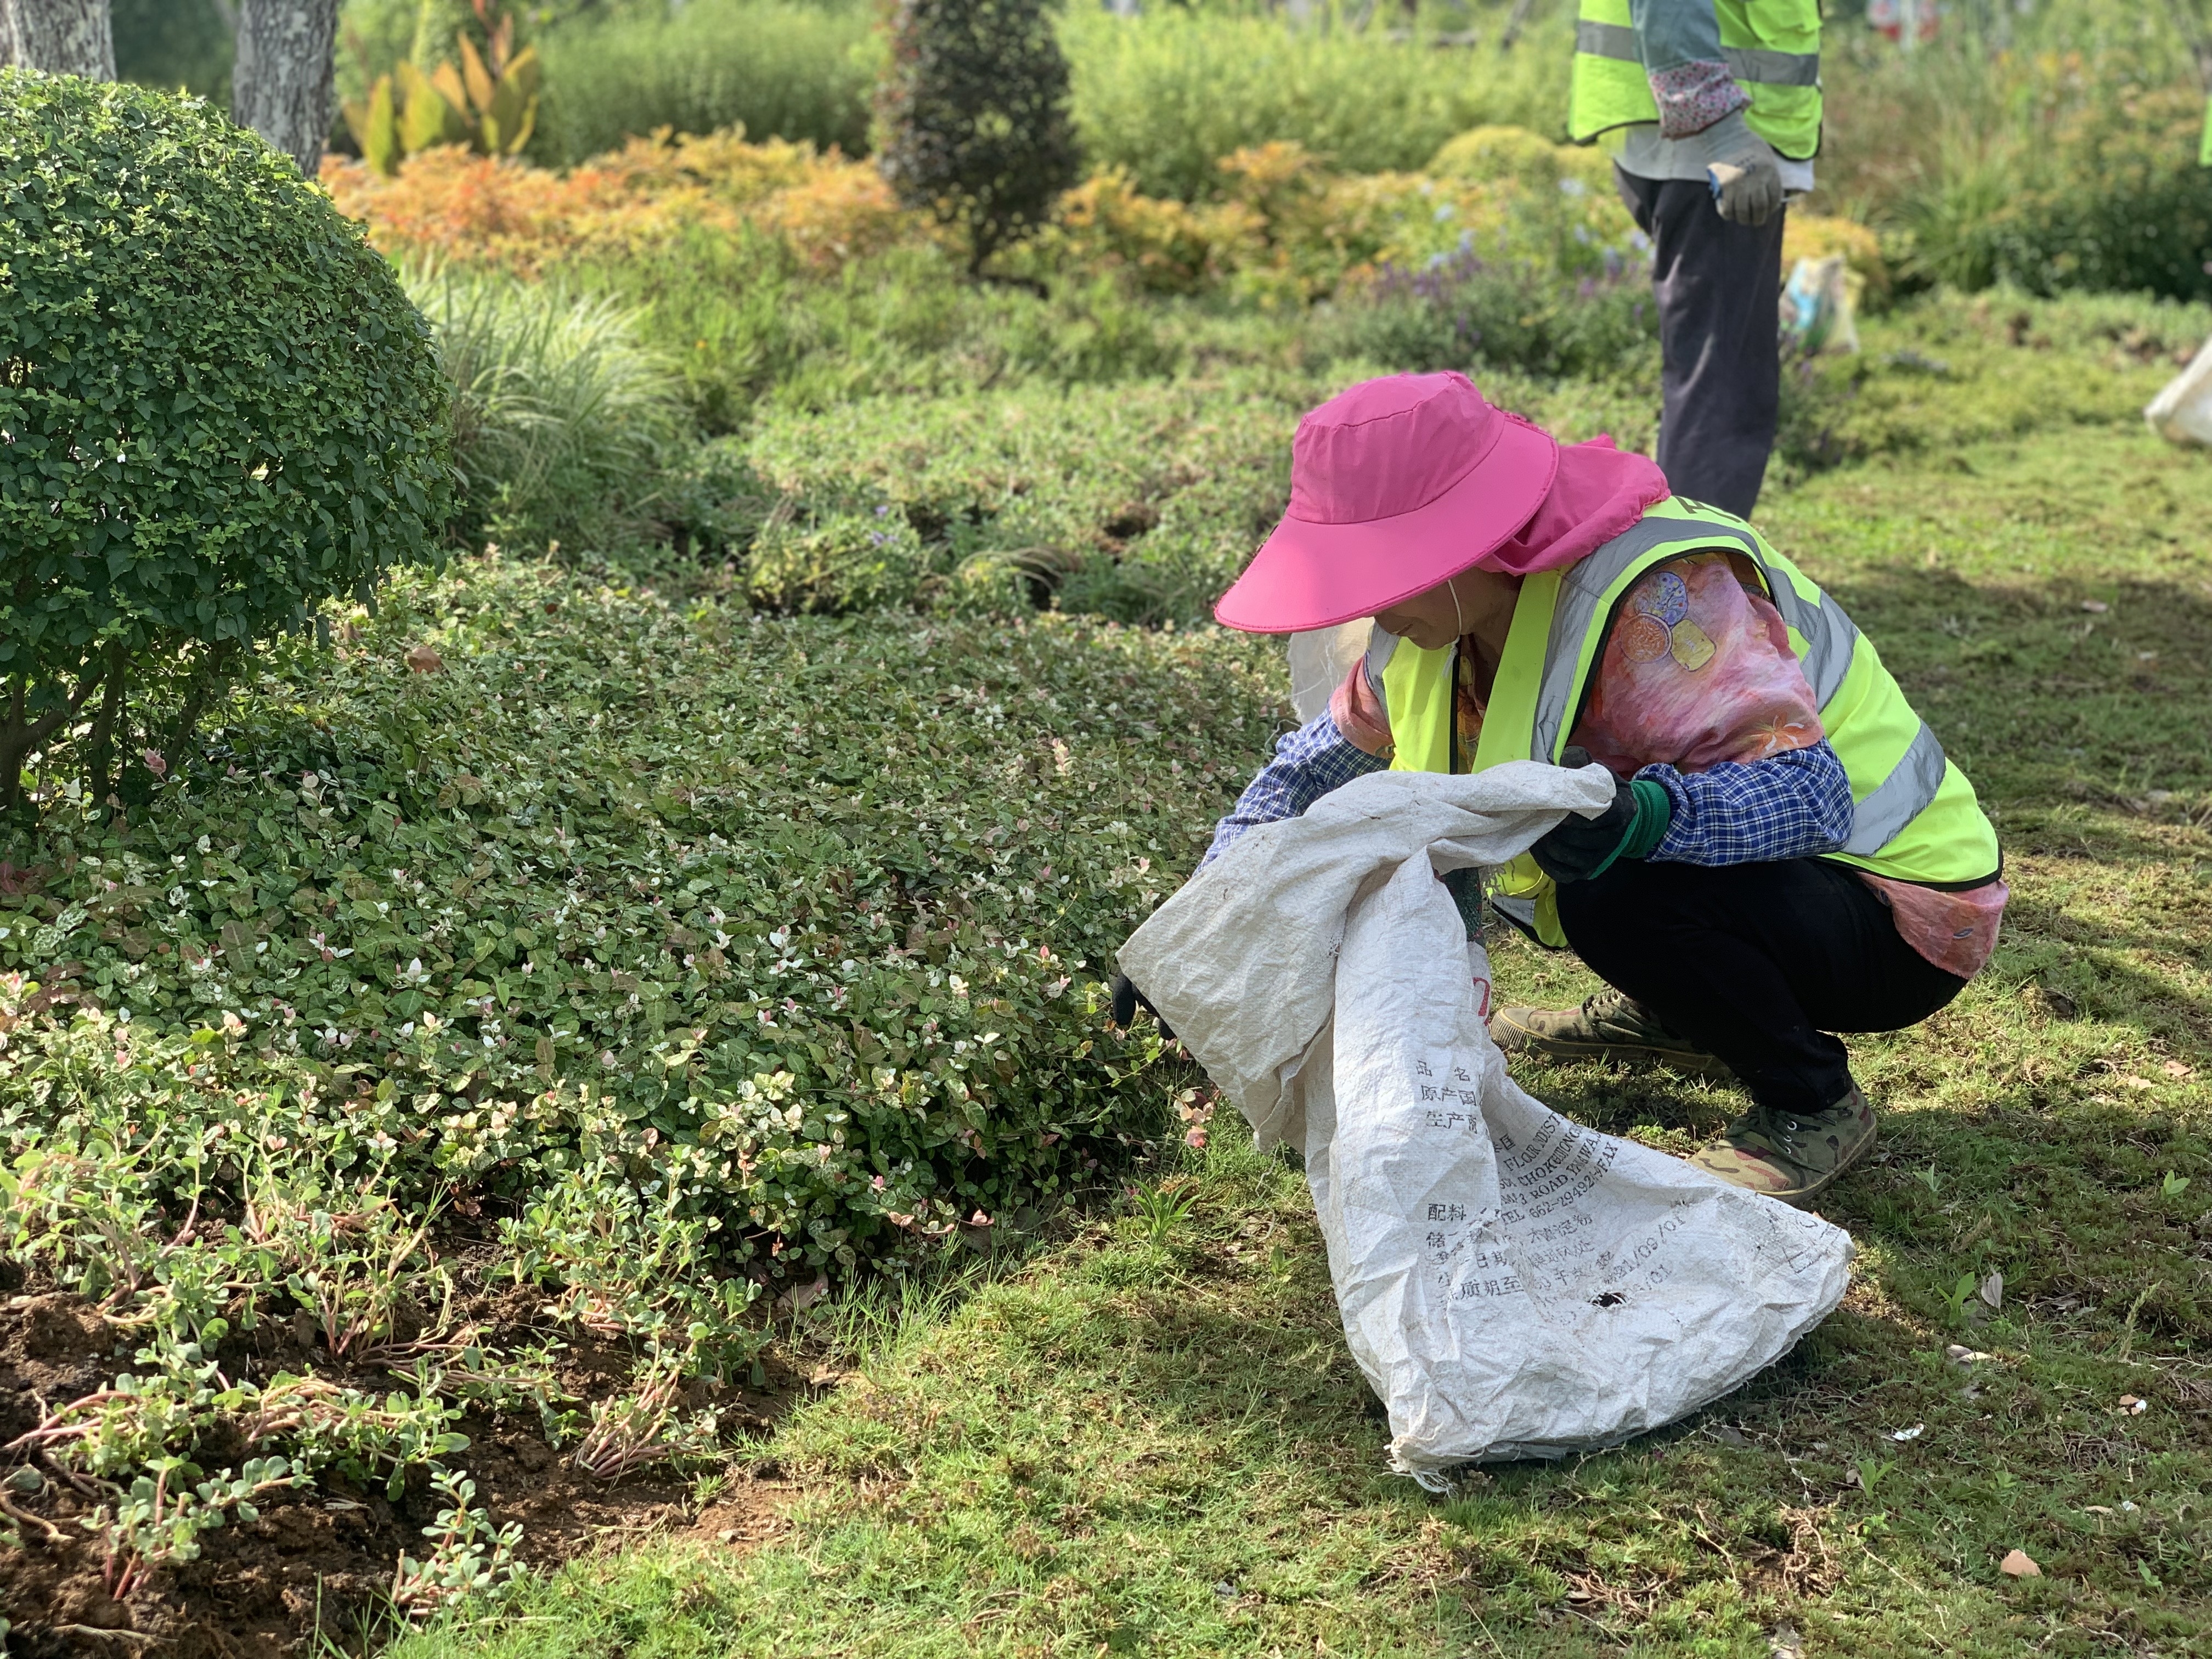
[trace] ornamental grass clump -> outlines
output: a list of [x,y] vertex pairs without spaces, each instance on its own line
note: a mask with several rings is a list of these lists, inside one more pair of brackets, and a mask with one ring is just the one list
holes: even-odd
[[453,390],[453,456],[461,490],[456,534],[468,543],[489,536],[532,544],[551,540],[616,543],[639,534],[660,495],[661,475],[689,431],[674,368],[639,340],[638,317],[611,299],[573,292],[557,283],[525,283],[497,273],[418,269],[408,274],[406,285],[435,327],[440,362]]
[[[26,763],[37,754],[40,798],[81,787],[96,801],[149,792],[203,707],[259,640],[304,626],[325,599],[367,593],[392,566],[431,556],[447,509],[447,399],[426,325],[380,257],[287,160],[203,102],[129,87],[0,70],[0,810],[21,801]],[[123,754],[152,757],[118,769]]]

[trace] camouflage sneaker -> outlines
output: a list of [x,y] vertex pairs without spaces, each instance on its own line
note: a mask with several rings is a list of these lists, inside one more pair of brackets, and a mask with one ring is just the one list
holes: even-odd
[[1817,1113],[1802,1116],[1755,1108],[1731,1123],[1719,1139],[1691,1158],[1692,1164],[1728,1182],[1802,1207],[1822,1193],[1876,1143],[1875,1115],[1856,1085],[1842,1100]]
[[1493,1040],[1506,1054],[1529,1054],[1558,1060],[1605,1060],[1626,1063],[1663,1064],[1686,1073],[1726,1076],[1729,1069],[1719,1058],[1668,1030],[1650,1010],[1618,990],[1607,988],[1586,1000],[1577,1010],[1548,1010],[1526,1006],[1506,1007],[1493,1015],[1488,1026]]

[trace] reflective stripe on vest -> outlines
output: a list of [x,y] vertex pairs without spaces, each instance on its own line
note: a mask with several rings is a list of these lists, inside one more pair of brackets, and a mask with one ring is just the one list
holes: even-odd
[[[1746,122],[1781,155],[1793,160],[1809,160],[1819,149],[1823,111],[1820,70],[1819,0],[1715,0],[1723,59],[1750,99]],[[1658,107],[1645,75],[1627,0],[1581,0],[1570,98],[1569,131],[1575,142],[1586,143],[1620,127],[1658,122]]]
[[[1523,580],[1471,769],[1478,771],[1513,758],[1558,759],[1582,703],[1615,608],[1632,585],[1658,563],[1698,551],[1741,552],[1754,565],[1784,623],[1820,707],[1827,737],[1850,777],[1856,805],[1853,834],[1832,858],[1900,879],[1940,883],[1975,881],[1996,872],[1996,838],[1967,783],[1843,609],[1741,520],[1673,496],[1566,571],[1534,575]],[[1380,668],[1401,769],[1447,769],[1454,647],[1427,653],[1399,641]],[[1549,884],[1526,858],[1508,870],[1504,890],[1548,906]],[[1412,715],[1401,723],[1401,697]]]

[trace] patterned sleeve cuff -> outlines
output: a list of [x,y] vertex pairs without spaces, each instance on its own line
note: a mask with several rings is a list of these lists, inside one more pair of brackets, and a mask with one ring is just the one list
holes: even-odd
[[1318,799],[1356,777],[1386,768],[1389,763],[1346,740],[1332,715],[1324,714],[1305,726],[1279,739],[1275,755],[1243,793],[1234,810],[1218,822],[1213,841],[1200,861],[1201,868],[1249,829],[1302,814]]
[[1688,774],[1665,764],[1647,765],[1635,775],[1664,788],[1674,808],[1667,833],[1649,856],[1651,860],[1713,866],[1814,856],[1839,850],[1851,837],[1855,814],[1848,776],[1830,744],[1826,741],[1748,763],[1725,763]]
[[1735,82],[1726,63],[1698,59],[1648,73],[1647,77],[1660,112],[1660,135],[1666,139],[1683,139],[1695,135],[1730,114],[1750,106],[1750,99]]

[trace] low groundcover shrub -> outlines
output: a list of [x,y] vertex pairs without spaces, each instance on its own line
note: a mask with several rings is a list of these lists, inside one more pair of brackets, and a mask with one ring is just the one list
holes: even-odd
[[[1114,945],[1195,860],[1190,825],[1239,788],[1272,721],[1263,654],[1213,635],[1152,635],[1058,617],[1012,624],[750,620],[639,603],[548,566],[477,560],[443,603],[407,583],[322,679],[295,665],[226,715],[220,759],[173,775],[148,827],[18,848],[0,915],[0,966],[20,976],[0,1075],[19,1150],[58,1133],[50,1085],[70,1014],[95,1035],[70,1063],[127,1070],[157,1037],[198,1043],[230,1115],[236,1089],[313,1087],[337,1109],[321,1136],[348,1168],[390,1160],[388,1180],[520,1200],[592,1158],[674,1191],[720,1236],[701,1257],[771,1284],[888,1254],[1063,1191],[1102,1151],[1145,1130],[1158,1091],[1132,1079],[1154,1050],[1105,1032],[1094,999]],[[201,1116],[190,1088],[168,1110]]]
[[11,1286],[95,1310],[131,1343],[97,1382],[10,1408],[69,1492],[43,1491],[106,1552],[111,1596],[143,1599],[214,1529],[320,1481],[433,1544],[391,1582],[392,1605],[421,1614],[508,1571],[507,1548],[421,1523],[462,1496],[459,1460],[489,1422],[560,1449],[577,1480],[720,1455],[734,1389],[759,1385],[771,1322],[859,1270],[1035,1227],[1051,1207],[1177,1128],[1170,1102],[1193,1078],[1152,1031],[1115,1032],[1103,1008],[1111,950],[1195,860],[1195,830],[1238,787],[1273,723],[1270,653],[1216,631],[1151,634],[1066,618],[947,624],[903,614],[776,621],[612,586],[551,561],[484,556],[343,619],[336,663],[279,648],[129,828],[82,817],[0,847],[0,1228]]

